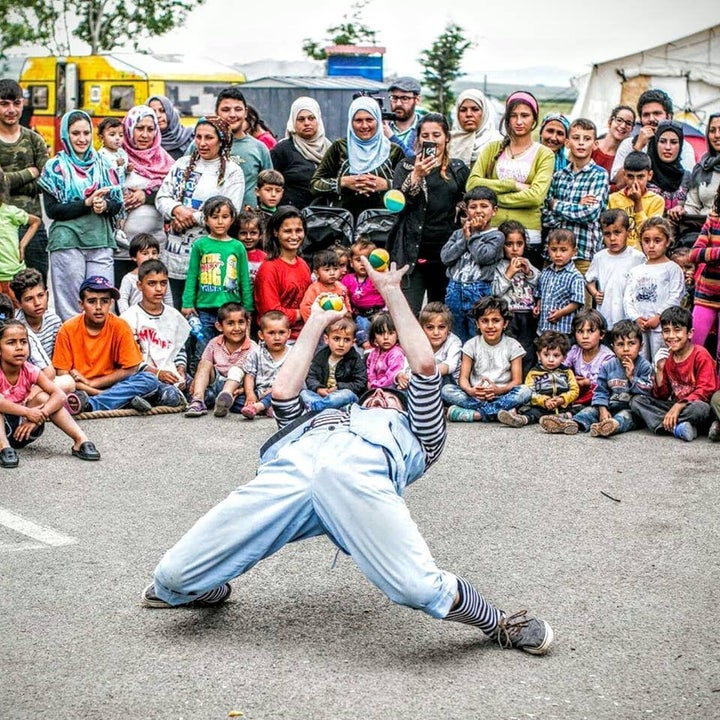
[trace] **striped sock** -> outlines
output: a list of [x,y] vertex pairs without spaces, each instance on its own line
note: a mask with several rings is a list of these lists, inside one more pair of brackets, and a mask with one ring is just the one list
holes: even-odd
[[496,630],[502,613],[480,595],[476,589],[461,577],[457,577],[459,601],[456,607],[450,611],[444,619],[450,621],[477,626],[487,635],[492,636]]

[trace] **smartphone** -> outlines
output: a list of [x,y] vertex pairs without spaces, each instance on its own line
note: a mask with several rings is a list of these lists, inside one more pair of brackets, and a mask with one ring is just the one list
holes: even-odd
[[422,157],[425,158],[432,157],[436,157],[437,153],[437,143],[432,142],[428,141],[423,141],[421,148]]

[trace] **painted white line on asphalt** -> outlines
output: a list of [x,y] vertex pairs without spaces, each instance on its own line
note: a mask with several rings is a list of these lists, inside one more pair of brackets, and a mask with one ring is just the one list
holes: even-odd
[[[77,539],[63,534],[51,529],[37,524],[5,509],[0,506],[0,524],[14,531],[34,539],[44,544],[57,547],[76,543]],[[0,546],[4,550],[13,546],[6,544]],[[22,547],[29,549],[26,543]]]

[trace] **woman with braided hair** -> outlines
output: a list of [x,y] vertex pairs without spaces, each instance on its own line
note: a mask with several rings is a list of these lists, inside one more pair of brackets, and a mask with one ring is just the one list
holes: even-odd
[[230,199],[235,207],[241,207],[245,185],[244,174],[240,167],[229,159],[229,152],[232,145],[232,134],[227,123],[219,117],[212,115],[200,119],[195,127],[193,139],[193,152],[176,160],[164,180],[157,194],[155,204],[166,223],[167,243],[163,253],[163,259],[168,268],[173,301],[178,310],[182,305],[182,296],[192,246],[196,239],[205,234],[205,228],[202,208],[205,200],[213,196],[221,195]]
[[490,142],[483,149],[471,170],[466,189],[482,186],[492,189],[498,197],[498,209],[490,224],[495,227],[508,220],[520,222],[526,228],[528,240],[526,255],[533,265],[542,267],[541,245],[542,209],[554,172],[555,156],[550,149],[533,140],[532,133],[538,123],[538,102],[532,94],[524,91],[516,91],[507,97],[505,113],[501,122],[502,140]]

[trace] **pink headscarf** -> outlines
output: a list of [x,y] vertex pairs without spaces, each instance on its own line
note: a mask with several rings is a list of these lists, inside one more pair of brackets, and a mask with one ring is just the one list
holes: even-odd
[[[148,189],[153,190],[159,187],[174,163],[173,159],[161,146],[161,134],[155,113],[148,105],[138,105],[129,110],[123,121],[124,134],[123,139],[123,146],[128,155],[129,163],[135,172],[150,181]],[[147,117],[152,117],[156,132],[153,143],[148,149],[140,150],[133,145],[133,134],[136,124]]]

